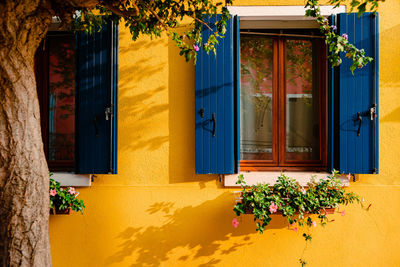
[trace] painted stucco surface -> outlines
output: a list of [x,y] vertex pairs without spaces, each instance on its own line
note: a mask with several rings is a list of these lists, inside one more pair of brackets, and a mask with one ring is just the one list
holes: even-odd
[[[120,26],[119,57],[119,114],[118,175],[99,175],[91,187],[78,189],[87,206],[84,215],[50,216],[50,234],[53,263],[54,267],[77,266],[297,266],[305,244],[300,231],[296,233],[287,229],[287,224],[281,216],[275,216],[263,235],[257,234],[251,216],[241,217],[239,227],[235,229],[231,224],[234,214],[232,210],[234,202],[233,190],[224,188],[216,175],[195,175],[194,104],[194,66],[185,62],[172,42],[167,37],[150,41],[149,37],[132,42],[128,31]],[[303,254],[311,266],[400,266],[399,242],[400,236],[400,166],[399,162],[400,148],[400,49],[400,0],[386,0],[380,8],[380,175],[360,175],[357,182],[351,184],[350,189],[365,197],[372,205],[368,213],[356,205],[346,208],[346,216],[333,215],[334,222],[322,227],[313,228],[313,240]],[[280,5],[282,1],[235,1],[236,5]],[[284,5],[302,5],[304,1],[285,1]]]

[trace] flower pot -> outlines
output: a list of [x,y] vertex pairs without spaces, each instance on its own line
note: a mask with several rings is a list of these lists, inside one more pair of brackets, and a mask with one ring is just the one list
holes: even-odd
[[66,208],[68,209],[61,210],[54,208],[52,209],[50,209],[50,215],[69,215],[71,212],[71,208]]
[[328,214],[334,214],[335,210],[335,208],[331,208],[333,207],[329,208],[325,208],[325,213]]
[[[335,208],[331,208],[331,207],[329,208],[325,208],[324,211],[325,209],[325,214],[334,214],[335,210]],[[245,214],[253,214],[253,213],[251,209],[246,209]],[[282,215],[282,212],[280,211],[275,212],[277,213],[270,214],[273,215]],[[321,211],[323,211],[322,209]],[[297,212],[296,214],[298,214]],[[308,214],[307,212],[306,214]]]

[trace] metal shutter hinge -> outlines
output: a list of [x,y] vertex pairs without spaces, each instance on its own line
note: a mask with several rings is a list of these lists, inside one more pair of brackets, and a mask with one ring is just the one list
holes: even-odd
[[377,106],[375,102],[370,109],[370,119],[371,121],[374,120],[377,116],[376,110]]
[[108,119],[112,118],[113,114],[113,108],[111,107],[107,107],[105,110],[105,120],[110,120]]

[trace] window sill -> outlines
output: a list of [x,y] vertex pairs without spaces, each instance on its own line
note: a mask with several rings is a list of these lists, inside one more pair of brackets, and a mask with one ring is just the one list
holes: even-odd
[[60,186],[69,186],[82,187],[86,187],[91,186],[91,176],[89,175],[76,174],[67,172],[54,172],[52,176],[53,179],[57,181],[62,185]]
[[[276,171],[270,172],[242,172],[238,174],[225,175],[224,180],[224,187],[241,187],[238,185],[236,183],[239,174],[243,174],[245,181],[247,185],[255,185],[259,183],[273,185],[276,183],[277,178],[282,172]],[[309,181],[311,181],[312,176],[316,180],[325,179],[329,173],[325,172],[283,172],[288,177],[293,178],[297,180],[301,186],[306,186]],[[342,181],[343,186],[348,187],[350,182],[348,176],[341,176],[338,178]]]

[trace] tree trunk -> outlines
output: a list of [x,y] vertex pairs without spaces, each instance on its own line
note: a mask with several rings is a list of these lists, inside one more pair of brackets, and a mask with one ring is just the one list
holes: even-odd
[[48,231],[49,205],[49,175],[41,137],[39,104],[37,95],[34,68],[34,54],[41,40],[47,32],[51,19],[50,9],[45,7],[42,1],[9,1],[0,3],[0,266],[51,266],[51,261]]
[[78,7],[92,9],[98,4],[99,0],[0,0],[0,7],[0,266],[51,266],[51,261],[48,231],[49,205],[49,174],[44,152],[41,134],[39,103],[37,93],[34,69],[34,55],[41,41],[44,37],[50,25],[52,16],[58,15],[67,26],[72,19],[72,15]]

